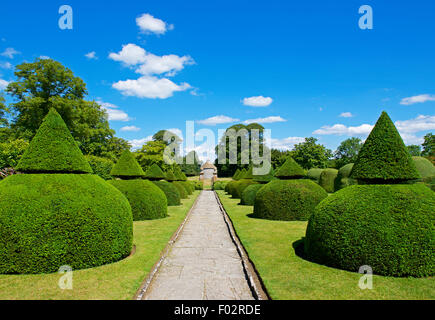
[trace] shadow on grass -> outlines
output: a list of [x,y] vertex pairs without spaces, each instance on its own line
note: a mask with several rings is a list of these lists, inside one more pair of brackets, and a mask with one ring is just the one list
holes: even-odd
[[305,237],[302,237],[302,238],[292,243],[292,246],[296,255],[297,256],[303,259],[308,261],[305,256],[304,249]]

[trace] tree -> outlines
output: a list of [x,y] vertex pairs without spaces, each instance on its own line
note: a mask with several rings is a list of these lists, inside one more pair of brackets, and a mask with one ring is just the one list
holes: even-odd
[[429,133],[424,136],[424,141],[422,145],[423,149],[422,155],[425,156],[431,157],[435,157],[435,135],[431,133]]
[[339,168],[349,163],[354,163],[359,152],[362,146],[362,141],[358,138],[352,137],[341,142],[341,143],[337,149],[334,153],[334,157],[336,160],[336,167]]
[[305,169],[318,168],[326,168],[328,159],[332,157],[332,152],[324,146],[316,143],[319,140],[313,137],[308,137],[310,138],[305,138],[305,141],[301,143],[295,145],[293,150],[291,151],[291,155],[295,161]]
[[10,106],[14,116],[11,124],[11,128],[16,138],[22,138],[26,140],[31,140],[35,134],[43,119],[52,107],[61,115],[73,137],[77,141],[80,148],[84,154],[90,154],[98,156],[106,156],[112,159],[120,154],[118,148],[131,148],[126,141],[119,138],[114,139],[114,130],[110,129],[107,112],[96,102],[83,100],[87,94],[86,86],[81,78],[75,76],[71,70],[65,67],[60,63],[51,59],[37,59],[32,63],[24,63],[17,66],[15,71],[16,81],[10,83],[5,90],[13,97],[14,101]]
[[417,145],[410,145],[406,146],[407,149],[411,155],[412,156],[421,156],[421,146]]
[[158,165],[163,171],[167,170],[171,167],[170,164],[165,163],[163,154],[165,149],[167,145],[162,141],[149,141],[143,145],[141,149],[135,152],[136,158],[138,162],[145,171],[154,164]]
[[18,139],[10,141],[0,143],[0,168],[15,167],[29,144],[26,140]]
[[273,168],[278,168],[282,166],[286,160],[290,155],[290,151],[284,151],[276,149],[271,149],[271,163]]
[[7,116],[9,112],[9,110],[5,104],[5,100],[3,96],[3,95],[0,94],[0,128],[3,127],[7,126],[8,124]]
[[201,163],[197,154],[196,151],[191,151],[184,157],[183,158],[183,162],[180,166],[182,171],[188,176],[196,176],[200,174],[201,168],[200,170],[201,164]]

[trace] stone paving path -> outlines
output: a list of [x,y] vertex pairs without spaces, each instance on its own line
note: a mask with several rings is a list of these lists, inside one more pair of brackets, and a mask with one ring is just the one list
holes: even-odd
[[172,300],[176,299],[189,300],[227,300],[254,299],[244,274],[241,260],[233,243],[214,194],[212,191],[202,191],[193,210],[182,231],[170,252],[163,261],[146,292],[143,299]]

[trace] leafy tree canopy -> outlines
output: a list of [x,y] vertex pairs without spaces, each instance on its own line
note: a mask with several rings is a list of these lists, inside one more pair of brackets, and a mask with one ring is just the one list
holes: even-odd
[[290,153],[293,159],[301,166],[305,169],[318,168],[326,168],[327,166],[328,159],[332,156],[332,152],[324,146],[316,143],[319,140],[313,137],[308,137],[310,138],[305,138],[305,141],[301,143],[295,145],[293,150]]
[[355,162],[357,156],[362,146],[362,141],[358,138],[352,137],[341,142],[341,143],[337,149],[334,153],[334,156],[336,160],[336,167],[340,168],[341,167],[349,163],[351,163]]
[[417,145],[410,145],[406,146],[406,147],[409,152],[411,156],[420,156],[421,154],[421,146]]

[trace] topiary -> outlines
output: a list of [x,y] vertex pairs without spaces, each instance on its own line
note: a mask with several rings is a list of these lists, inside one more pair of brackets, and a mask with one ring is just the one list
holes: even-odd
[[305,176],[305,173],[303,169],[295,162],[293,158],[289,157],[288,157],[284,164],[275,172],[275,177],[279,178],[280,179],[291,179],[300,178]]
[[410,155],[393,123],[385,111],[382,113],[375,126],[366,140],[359,153],[352,170],[350,177],[359,181],[366,183],[383,183],[381,184],[396,183],[421,178]]
[[186,199],[188,198],[188,194],[185,187],[181,181],[174,181],[170,183],[175,186],[177,189],[180,195],[181,200],[182,199]]
[[133,221],[137,221],[155,219],[167,217],[167,208],[168,202],[164,192],[157,186],[148,180],[140,180],[111,180],[110,183],[123,193],[126,197],[131,205],[133,217]]
[[158,165],[154,163],[146,170],[145,175],[144,177],[149,180],[154,181],[162,180],[166,178],[164,173]]
[[240,204],[245,205],[253,206],[254,204],[256,195],[259,189],[263,188],[263,184],[252,184],[245,188],[245,190],[243,191]]
[[412,157],[414,163],[418,171],[423,179],[435,176],[435,166],[427,159],[423,157],[413,156],[415,157]]
[[312,180],[316,182],[317,183],[319,183],[320,176],[322,172],[325,169],[315,168],[311,168],[313,169],[309,169],[307,173],[307,177]]
[[61,117],[55,110],[51,109],[45,118],[18,165],[23,174],[11,175],[0,183],[0,273],[41,273],[54,272],[64,265],[68,265],[75,269],[89,268],[120,260],[131,252],[133,231],[132,216],[130,205],[122,193],[99,177],[91,174],[71,174],[79,172],[91,172],[90,167],[78,148]]
[[194,189],[194,188],[190,183],[189,181],[180,181],[180,182],[184,187],[188,195],[191,195],[193,193]]
[[[369,265],[376,274],[391,276],[423,276],[435,274],[435,249],[434,240],[435,210],[435,194],[422,184],[408,184],[419,176],[414,164],[396,129],[387,115],[383,113],[363,146],[351,173],[351,177],[357,177],[362,185],[353,185],[336,192],[321,203],[310,218],[306,233],[304,249],[306,257],[313,261],[331,266],[353,271],[364,265]],[[378,151],[381,159],[374,159],[372,169],[369,162]]]
[[338,170],[336,169],[328,168],[323,170],[320,176],[319,181],[319,185],[324,188],[326,192],[331,193],[335,192],[335,178],[336,180],[338,174]]
[[203,183],[202,181],[199,181],[195,182],[195,190],[203,190]]
[[126,179],[130,179],[141,178],[145,176],[145,174],[133,155],[129,150],[125,150],[121,155],[117,162],[113,167],[110,174],[115,177]]
[[232,177],[233,180],[238,180],[238,175],[240,174],[240,170],[237,168],[233,176]]
[[168,206],[177,206],[181,204],[180,198],[180,194],[178,190],[173,184],[168,182],[164,180],[159,180],[161,181],[152,181],[153,183],[163,191],[167,199],[167,202]]
[[305,249],[306,257],[315,262],[338,268],[357,272],[362,265],[369,265],[375,274],[390,276],[429,276],[435,274],[435,249],[434,245],[435,223],[435,194],[423,185],[399,185],[355,185],[342,189],[319,204],[308,224],[305,241]]
[[357,184],[357,181],[351,178],[349,178],[353,165],[353,163],[350,163],[345,165],[338,170],[338,173],[336,178],[334,182],[334,190],[337,191],[351,185]]
[[239,177],[238,175],[237,180],[243,179],[245,176],[247,172],[247,171],[244,167],[240,172]]
[[232,197],[233,195],[233,198],[241,199],[243,191],[249,186],[254,184],[258,184],[258,183],[253,181],[253,179],[242,179],[238,181],[237,181],[234,187]]
[[177,179],[172,170],[169,169],[166,173],[165,176],[165,180],[170,181],[168,182],[176,181]]
[[267,183],[275,179],[274,174],[275,173],[272,167],[270,167],[269,173],[264,175],[254,175],[253,177],[253,181],[260,183]]
[[215,181],[213,184],[213,190],[225,190],[227,183],[226,181]]
[[314,210],[315,206],[322,200],[327,197],[326,191],[317,184],[310,180],[306,179],[295,179],[293,180],[275,180],[270,182],[257,191],[254,203],[254,216],[258,218],[277,220],[307,220]]
[[94,173],[102,178],[102,179],[107,180],[111,180],[112,178],[111,174],[110,173],[114,165],[114,163],[109,159],[95,156],[91,155],[86,155],[85,157]]
[[233,195],[234,191],[234,189],[236,185],[239,182],[237,181],[231,181],[229,182],[228,182],[225,188],[228,189],[228,194]]

